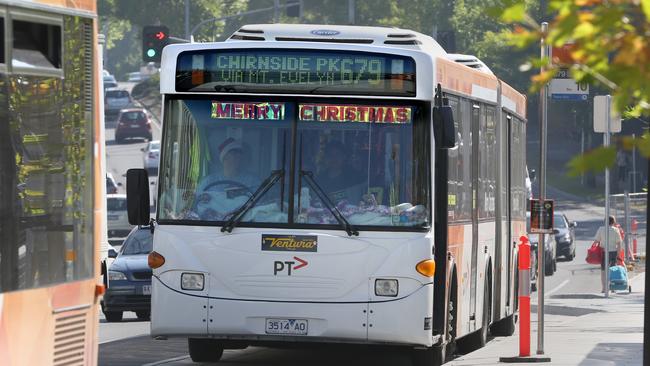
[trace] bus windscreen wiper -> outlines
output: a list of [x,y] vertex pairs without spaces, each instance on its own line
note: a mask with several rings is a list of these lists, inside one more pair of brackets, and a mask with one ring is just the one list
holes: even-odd
[[258,188],[249,198],[246,202],[235,211],[231,217],[221,229],[221,232],[226,232],[230,233],[238,223],[242,220],[244,216],[259,200],[278,180],[283,179],[285,173],[284,169],[272,171],[270,175],[266,178]]
[[339,223],[342,226],[349,236],[358,236],[359,232],[351,225],[334,204],[324,191],[318,184],[315,180],[313,176],[313,172],[309,171],[301,170],[300,172],[301,178],[305,178],[306,181],[316,193],[324,204]]

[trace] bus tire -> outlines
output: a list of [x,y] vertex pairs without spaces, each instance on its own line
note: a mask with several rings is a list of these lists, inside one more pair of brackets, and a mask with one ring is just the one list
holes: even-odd
[[108,322],[119,322],[122,320],[123,316],[123,312],[121,311],[104,311],[104,314]]
[[218,341],[210,339],[194,338],[188,338],[188,348],[190,356],[193,362],[218,362],[221,358],[223,354],[223,347]]
[[490,333],[495,336],[510,336],[514,334],[516,325],[515,326],[515,321],[514,314],[512,314],[496,322],[492,325],[490,329]]
[[426,349],[414,349],[412,352],[411,362],[413,366],[438,366],[442,365],[445,361],[445,345],[435,345],[431,347]]

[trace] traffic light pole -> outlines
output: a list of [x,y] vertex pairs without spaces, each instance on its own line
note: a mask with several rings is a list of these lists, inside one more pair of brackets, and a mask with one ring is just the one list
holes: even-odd
[[231,19],[247,15],[255,14],[264,12],[273,11],[278,15],[277,17],[273,16],[276,23],[279,19],[279,10],[292,6],[300,6],[300,3],[279,4],[279,1],[276,1],[274,6],[265,8],[242,12],[233,15],[221,17],[207,19],[200,22],[190,30],[189,35],[191,42],[194,42],[194,34],[198,28],[205,24],[209,22],[214,22]]

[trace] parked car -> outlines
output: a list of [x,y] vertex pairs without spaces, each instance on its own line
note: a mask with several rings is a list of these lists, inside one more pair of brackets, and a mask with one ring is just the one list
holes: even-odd
[[132,228],[128,221],[126,194],[107,194],[107,222],[108,236],[109,238],[120,237],[124,237],[128,235]]
[[108,287],[101,303],[102,310],[108,322],[122,321],[123,311],[134,311],[139,319],[146,320],[150,319],[151,305],[151,282],[152,272],[148,265],[148,255],[152,250],[152,235],[149,227],[136,227],[130,233],[118,253],[113,249],[109,249],[109,257],[115,259],[108,269]]
[[104,74],[103,79],[104,91],[105,91],[110,88],[114,88],[118,86],[115,77],[109,74],[108,75]]
[[111,173],[107,173],[106,176],[106,193],[109,194],[114,194],[118,193],[118,184],[115,180]]
[[118,117],[118,121],[115,133],[115,139],[117,143],[122,143],[127,138],[143,138],[151,141],[152,139],[151,120],[149,115],[145,109],[141,108],[130,108],[121,110]]
[[159,165],[160,153],[160,141],[156,140],[154,141],[150,141],[145,148],[142,148],[141,151],[143,151],[143,165],[144,169],[151,171],[157,171]]
[[112,88],[105,91],[105,116],[116,116],[123,109],[128,108],[132,106],[132,99],[128,91],[123,89],[116,88]]
[[575,243],[575,227],[577,227],[577,223],[569,220],[564,214],[556,212],[554,215],[554,223],[553,221],[555,238],[557,245],[557,254],[564,256],[567,260],[572,261],[575,257],[576,246]]
[[127,81],[130,82],[139,82],[144,80],[142,73],[138,72],[132,72],[127,74]]
[[[554,235],[545,235],[545,243],[544,247],[545,255],[544,261],[545,266],[544,271],[545,275],[548,276],[552,275],[557,269],[557,246]],[[530,212],[527,212],[527,229],[530,245],[531,243],[531,252],[534,251],[537,253],[537,248],[539,241],[539,234],[530,234]]]

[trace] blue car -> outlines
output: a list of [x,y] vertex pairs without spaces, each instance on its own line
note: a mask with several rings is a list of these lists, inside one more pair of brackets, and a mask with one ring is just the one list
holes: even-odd
[[147,258],[152,249],[152,235],[149,227],[137,227],[130,232],[119,251],[110,248],[108,256],[115,259],[108,270],[107,289],[102,302],[102,310],[108,322],[122,321],[123,311],[134,311],[140,320],[149,320],[151,304],[151,283],[152,271],[149,267]]

